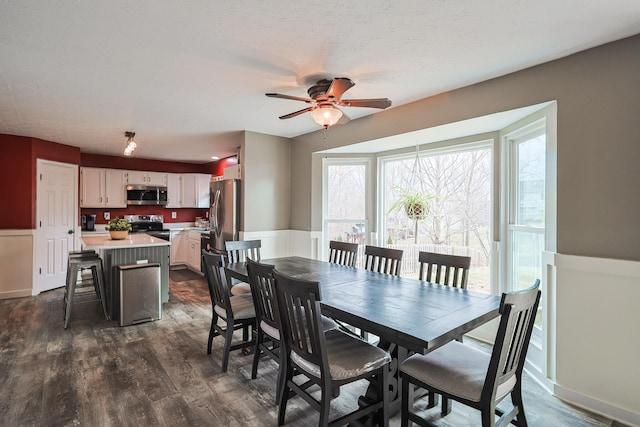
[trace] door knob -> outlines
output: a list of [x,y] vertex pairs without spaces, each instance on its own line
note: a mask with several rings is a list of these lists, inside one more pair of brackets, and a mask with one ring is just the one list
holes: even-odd
[[68,234],[74,234],[74,232],[71,228],[69,231],[68,229]]

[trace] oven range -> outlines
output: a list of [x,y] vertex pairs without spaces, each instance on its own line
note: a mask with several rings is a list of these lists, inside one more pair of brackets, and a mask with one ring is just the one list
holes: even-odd
[[169,241],[170,241],[170,230],[164,228],[162,215],[126,215],[125,217],[131,224],[132,228],[131,232],[134,233],[139,232],[143,232],[151,236]]

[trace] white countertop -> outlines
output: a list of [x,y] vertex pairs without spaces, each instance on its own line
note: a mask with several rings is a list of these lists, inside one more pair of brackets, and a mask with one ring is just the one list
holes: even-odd
[[170,242],[163,239],[156,238],[143,233],[130,233],[126,239],[120,240],[112,240],[109,235],[94,235],[90,236],[84,235],[81,237],[83,249],[114,249],[138,247],[157,246],[170,246]]

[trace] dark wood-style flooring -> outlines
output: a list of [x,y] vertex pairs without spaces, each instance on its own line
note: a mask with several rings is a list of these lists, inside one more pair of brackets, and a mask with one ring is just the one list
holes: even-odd
[[[277,407],[274,402],[277,365],[269,359],[262,359],[257,380],[250,379],[252,356],[232,351],[228,373],[220,373],[222,338],[214,340],[213,355],[205,354],[211,315],[211,307],[206,284],[202,279],[184,280],[192,277],[173,275],[180,282],[170,280],[170,301],[163,306],[163,320],[129,327],[119,327],[116,322],[104,320],[98,302],[75,306],[69,328],[63,330],[62,288],[33,297],[0,301],[0,426],[277,426]],[[527,377],[524,388],[524,400],[530,426],[612,426],[612,421],[570,406],[551,396]],[[452,414],[444,418],[439,417],[437,409],[428,412],[439,426],[478,426],[480,421],[478,413],[454,402]],[[286,416],[287,426],[317,426],[318,414],[299,398],[290,400]],[[356,384],[344,391],[333,403],[334,415],[352,407],[366,384]],[[391,421],[391,426],[399,426],[400,418],[398,414]]]

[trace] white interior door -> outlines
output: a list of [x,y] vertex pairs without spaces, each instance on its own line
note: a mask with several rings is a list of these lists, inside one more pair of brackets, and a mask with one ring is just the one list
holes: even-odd
[[75,250],[75,236],[78,214],[77,210],[78,178],[78,170],[76,165],[53,162],[38,159],[37,164],[36,238],[36,259],[37,265],[36,272],[37,290],[40,292],[64,286],[66,280],[67,260],[69,251]]

